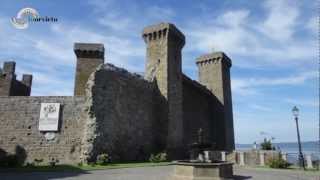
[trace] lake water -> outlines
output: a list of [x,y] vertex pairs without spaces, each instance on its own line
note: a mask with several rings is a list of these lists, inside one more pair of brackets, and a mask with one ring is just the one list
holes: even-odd
[[[298,145],[299,144],[290,142],[291,143],[273,143],[273,144],[276,148],[277,149],[281,150],[282,152],[286,152],[288,155],[288,161],[293,162],[291,163],[296,163],[298,159],[298,155],[299,151]],[[302,151],[304,155],[311,154],[312,156],[312,160],[320,160],[320,151],[319,142],[314,142],[303,142],[302,145]],[[236,144],[236,150],[252,150],[253,148],[253,144]],[[259,144],[258,147],[259,149]]]
[[[275,149],[279,149],[284,152],[291,153],[298,153],[299,149],[298,148],[298,144],[296,143],[291,142],[289,143],[273,143],[273,145],[277,148]],[[302,144],[302,148],[303,152],[308,154],[311,153],[320,153],[319,143],[317,142],[303,142]],[[253,144],[236,144],[236,149],[239,150],[248,150],[253,149]]]

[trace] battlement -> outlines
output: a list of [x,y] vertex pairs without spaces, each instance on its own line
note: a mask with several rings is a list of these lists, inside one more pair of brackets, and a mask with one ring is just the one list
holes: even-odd
[[104,54],[105,50],[103,44],[95,43],[75,43],[74,46],[74,52],[77,58],[76,73],[75,83],[74,94],[76,96],[81,96],[85,95],[85,86],[91,73],[94,72],[99,65],[104,63]]
[[182,43],[182,47],[185,43],[185,37],[183,33],[178,29],[177,30],[176,26],[170,23],[159,23],[161,24],[152,25],[147,27],[143,29],[143,35],[142,35],[145,42],[147,43],[151,41],[160,39],[165,38],[168,36],[168,33],[173,36]]
[[4,62],[2,73],[5,74],[13,74],[15,73],[15,69],[16,63],[13,61],[6,61],[8,62]]
[[104,46],[103,44],[95,43],[75,43],[74,46],[74,51],[78,59],[79,58],[95,58],[104,59],[104,53],[105,51]]
[[13,61],[8,61],[3,63],[3,68],[0,72],[0,96],[30,96],[32,83],[32,75],[27,74],[23,74],[22,80],[20,81],[16,79],[15,70],[16,63]]
[[221,62],[225,63],[230,67],[232,66],[232,62],[231,60],[225,53],[221,52],[215,52],[213,53],[212,53],[204,55],[201,56],[196,59],[196,63],[198,66],[202,66],[213,63]]
[[23,74],[22,81],[21,82],[28,87],[31,87],[32,84],[32,80],[33,76],[29,74]]

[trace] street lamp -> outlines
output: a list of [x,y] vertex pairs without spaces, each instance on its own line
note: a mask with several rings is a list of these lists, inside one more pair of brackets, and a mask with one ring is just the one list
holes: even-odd
[[300,136],[298,122],[299,109],[295,106],[294,106],[292,110],[293,115],[295,119],[297,132],[298,143],[299,149],[299,163],[300,167],[302,166],[304,170],[305,168],[304,157],[303,157],[301,144],[300,140]]

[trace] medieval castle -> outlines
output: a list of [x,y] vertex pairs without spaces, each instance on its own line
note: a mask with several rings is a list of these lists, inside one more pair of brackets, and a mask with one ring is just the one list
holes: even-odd
[[[61,163],[93,162],[98,154],[107,153],[115,160],[147,160],[151,153],[166,151],[171,159],[181,159],[187,156],[189,145],[196,141],[196,135],[199,128],[203,129],[206,140],[214,144],[215,150],[233,151],[235,147],[230,79],[231,60],[222,52],[216,52],[201,56],[195,61],[199,72],[199,82],[193,80],[182,73],[182,59],[181,52],[185,42],[185,35],[171,23],[162,23],[144,28],[142,36],[147,46],[146,55],[146,61],[144,77],[109,64],[104,64],[104,44],[75,43],[74,50],[77,60],[74,96],[30,96],[32,75],[23,75],[22,81],[16,80],[15,62],[5,62],[0,74],[0,152],[15,153],[17,146],[25,150],[25,160],[29,162],[35,159],[42,159],[46,162],[56,159]],[[54,131],[39,131],[39,124],[40,107],[42,103],[59,103],[60,108],[58,130]]]

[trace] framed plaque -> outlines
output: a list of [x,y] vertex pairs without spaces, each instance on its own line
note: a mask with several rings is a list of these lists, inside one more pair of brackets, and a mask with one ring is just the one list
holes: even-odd
[[39,122],[39,131],[58,131],[59,115],[60,107],[60,103],[41,103],[40,115]]

